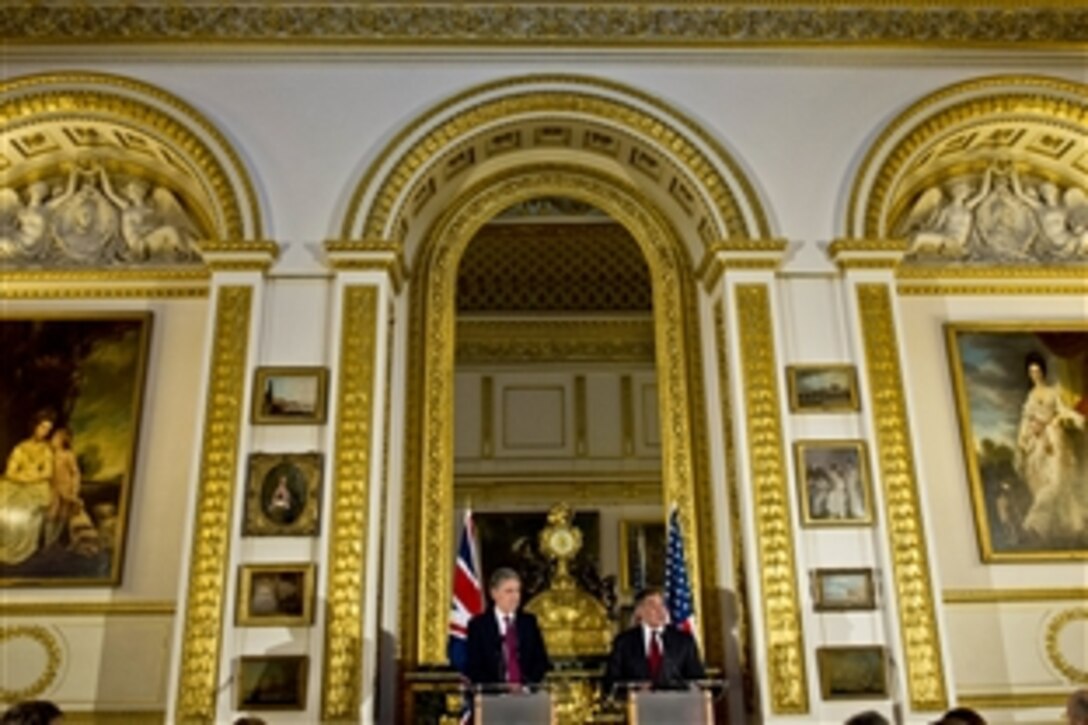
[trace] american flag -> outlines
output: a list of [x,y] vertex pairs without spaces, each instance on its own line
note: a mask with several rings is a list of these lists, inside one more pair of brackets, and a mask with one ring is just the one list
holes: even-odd
[[695,614],[691,589],[688,577],[682,531],[678,508],[674,506],[669,517],[665,578],[665,596],[671,622],[680,629],[696,635]]
[[453,578],[453,589],[448,634],[447,653],[450,664],[460,672],[466,672],[468,655],[467,632],[469,620],[484,610],[484,597],[479,575],[480,569],[477,551],[475,531],[471,511],[466,511]]

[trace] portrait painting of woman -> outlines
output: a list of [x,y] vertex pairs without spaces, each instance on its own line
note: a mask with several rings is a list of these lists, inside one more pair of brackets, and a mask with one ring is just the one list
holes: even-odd
[[997,561],[1024,558],[1088,558],[1088,329],[1035,325],[1029,330],[1019,325],[949,325],[947,335],[963,439],[984,560]]

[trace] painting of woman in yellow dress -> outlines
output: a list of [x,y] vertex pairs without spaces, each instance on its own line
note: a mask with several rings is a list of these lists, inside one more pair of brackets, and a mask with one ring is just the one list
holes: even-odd
[[0,452],[4,465],[0,478],[0,586],[41,585],[116,585],[120,581],[126,511],[131,494],[147,345],[150,332],[150,314],[130,314],[51,318],[0,318],[0,349],[4,350],[5,365],[0,366]]

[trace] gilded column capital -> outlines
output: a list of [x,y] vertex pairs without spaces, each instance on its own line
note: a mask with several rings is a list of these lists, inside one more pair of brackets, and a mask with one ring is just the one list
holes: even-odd
[[907,252],[908,244],[907,240],[842,238],[832,241],[827,250],[828,256],[841,270],[860,269],[884,269],[893,270],[898,267]]
[[789,244],[787,240],[779,238],[747,239],[732,238],[711,243],[707,245],[704,255],[696,271],[696,275],[708,292],[713,289],[727,270],[760,270],[773,272],[779,268],[785,257]]
[[336,271],[349,271],[370,270],[387,272],[395,290],[399,292],[407,273],[401,245],[395,241],[378,238],[369,238],[360,240],[329,240],[324,243],[324,250],[328,265]]
[[206,266],[214,272],[223,271],[267,271],[279,256],[279,246],[275,242],[266,240],[240,241],[206,240],[196,243],[199,253]]

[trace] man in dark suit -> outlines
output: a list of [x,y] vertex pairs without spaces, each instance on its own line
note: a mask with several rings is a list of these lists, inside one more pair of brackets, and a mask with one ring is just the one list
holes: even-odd
[[669,624],[669,614],[664,602],[663,593],[658,588],[640,591],[635,600],[635,616],[638,624],[622,632],[614,639],[603,682],[605,695],[610,695],[617,684],[624,686],[634,683],[643,683],[655,689],[683,689],[689,681],[702,679],[706,676],[693,636]]
[[467,675],[471,682],[478,685],[507,684],[512,687],[539,684],[550,666],[545,644],[535,616],[519,610],[521,594],[520,576],[510,568],[499,568],[492,575],[490,581],[490,595],[493,605],[469,621],[467,637],[468,643]]

